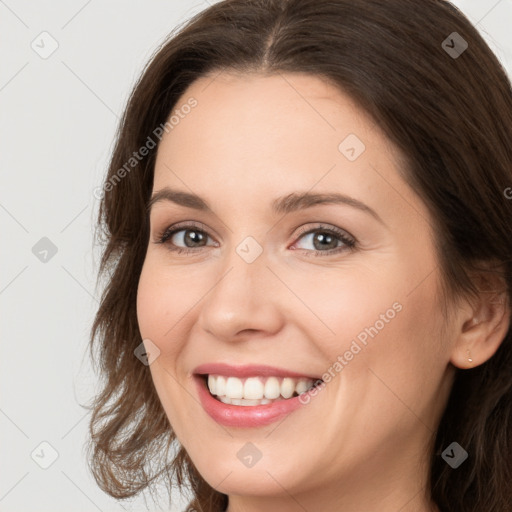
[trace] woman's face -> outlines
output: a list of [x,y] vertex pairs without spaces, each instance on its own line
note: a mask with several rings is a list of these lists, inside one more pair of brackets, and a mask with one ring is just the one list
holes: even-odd
[[[316,511],[322,495],[330,503],[340,494],[348,506],[352,495],[360,507],[362,488],[368,505],[419,504],[428,468],[425,459],[430,436],[434,433],[453,378],[449,365],[451,340],[441,338],[443,317],[438,297],[439,279],[429,215],[424,204],[399,176],[398,152],[374,124],[345,94],[318,78],[305,74],[239,75],[223,73],[199,79],[187,89],[173,111],[179,113],[161,140],[156,160],[153,194],[169,189],[168,197],[153,202],[150,212],[150,238],[138,288],[137,309],[140,332],[151,355],[158,355],[150,367],[156,390],[175,433],[204,479],[219,491],[230,495],[230,500],[283,499],[281,507],[312,504]],[[345,195],[344,201],[300,200],[301,195]],[[200,374],[211,374],[210,381],[224,401],[213,397]],[[325,382],[308,393],[293,397],[319,379]],[[176,231],[163,243],[156,243],[167,227]],[[198,103],[192,108],[182,108],[192,97]],[[251,397],[241,406],[240,396]]]

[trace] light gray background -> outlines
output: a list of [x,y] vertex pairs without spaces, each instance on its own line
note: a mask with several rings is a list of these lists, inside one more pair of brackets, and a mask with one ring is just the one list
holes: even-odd
[[[20,0],[0,0],[0,113],[0,165],[2,183],[0,193],[1,246],[0,305],[2,309],[2,344],[0,362],[0,428],[2,444],[0,470],[0,512],[52,512],[154,510],[153,502],[142,497],[130,502],[113,500],[98,488],[86,466],[84,444],[87,437],[88,413],[77,404],[86,403],[99,385],[87,355],[88,336],[100,293],[94,286],[100,251],[93,249],[92,235],[98,204],[92,191],[101,184],[108,163],[115,129],[134,81],[154,50],[174,27],[208,6],[210,2],[109,0],[31,2]],[[459,0],[454,3],[472,20],[512,76],[512,0]],[[57,247],[57,254],[42,263],[31,250],[45,236]],[[30,44],[49,50],[51,40],[40,41],[45,30],[58,42],[58,50],[43,60]],[[44,470],[34,460],[49,461],[50,450],[40,443],[46,440],[58,453],[58,459]],[[186,499],[172,511],[182,510]]]

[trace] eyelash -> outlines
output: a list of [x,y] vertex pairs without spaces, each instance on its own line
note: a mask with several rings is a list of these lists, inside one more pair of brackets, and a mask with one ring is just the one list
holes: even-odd
[[[311,233],[320,232],[334,235],[346,245],[334,249],[330,249],[326,251],[299,249],[307,253],[313,253],[313,257],[320,257],[338,254],[341,252],[355,250],[357,244],[355,240],[339,229],[334,227],[320,224],[313,228],[301,228],[297,236],[297,240],[306,235]],[[202,247],[194,248],[171,247],[167,242],[172,236],[178,232],[185,230],[189,230],[201,232],[211,238],[209,234],[203,228],[201,224],[197,223],[187,223],[187,224],[168,227],[157,234],[157,240],[153,243],[169,245],[167,249],[178,254],[188,254],[197,252]]]

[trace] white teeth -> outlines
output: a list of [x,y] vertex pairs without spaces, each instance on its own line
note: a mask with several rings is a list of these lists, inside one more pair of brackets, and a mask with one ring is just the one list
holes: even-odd
[[240,406],[259,405],[270,403],[276,400],[288,399],[292,397],[296,394],[298,395],[313,387],[314,383],[312,379],[304,378],[299,379],[286,377],[251,377],[244,379],[240,379],[236,377],[228,377],[217,375],[208,375],[208,387],[212,395],[216,395],[222,402]]
[[226,384],[226,388],[225,393],[227,397],[232,398],[243,398],[243,394],[244,390],[243,388],[243,384],[241,380],[235,377],[228,377]]
[[233,405],[244,406],[249,406],[264,405],[272,403],[276,401],[284,400],[281,397],[275,400],[261,399],[262,400],[241,399],[229,398],[225,396],[218,397],[218,399],[224,403]]
[[264,391],[265,398],[270,399],[275,399],[279,397],[280,395],[280,385],[278,379],[275,377],[272,377],[268,378],[265,384]]
[[263,400],[259,400],[253,399],[255,400],[245,399],[232,399],[232,403],[233,405],[250,406],[260,405],[262,401]]
[[217,394],[216,389],[216,380],[214,376],[213,375],[209,375],[208,378],[208,387],[212,394]]
[[281,389],[280,393],[285,399],[290,398],[293,394],[295,390],[295,382],[290,378],[284,378],[282,383],[281,384]]
[[[295,390],[298,394],[300,394],[306,391],[310,386],[307,380],[303,379],[300,379],[297,384]],[[217,392],[221,392],[219,391],[218,382],[219,382],[217,379]]]
[[211,375],[210,374],[208,378],[210,379],[210,377],[214,377],[215,384],[215,392],[212,392],[210,388],[210,390],[212,394],[216,394],[219,396],[225,396],[226,394],[226,381],[225,377],[221,376],[219,376],[215,377]]
[[262,382],[258,378],[249,378],[245,381],[243,389],[244,389],[243,397],[246,399],[261,399],[263,395],[264,387]]

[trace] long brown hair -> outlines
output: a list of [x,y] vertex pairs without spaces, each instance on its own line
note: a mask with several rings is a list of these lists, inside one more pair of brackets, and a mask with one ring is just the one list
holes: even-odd
[[[160,47],[144,70],[131,95],[120,124],[98,212],[98,237],[104,245],[98,277],[104,276],[106,282],[91,332],[90,350],[99,367],[103,387],[93,401],[90,427],[89,464],[98,485],[114,498],[129,498],[148,488],[159,479],[191,489],[194,498],[191,504],[198,511],[218,512],[226,507],[228,497],[211,488],[202,478],[183,448],[179,445],[155,391],[148,366],[133,355],[141,340],[136,313],[136,292],[149,238],[149,222],[146,208],[152,189],[156,146],[132,169],[125,164],[146,142],[158,126],[163,126],[186,88],[199,77],[225,69],[241,72],[304,72],[326,79],[350,95],[375,121],[404,154],[403,177],[427,205],[435,223],[436,249],[443,278],[443,298],[448,299],[479,293],[471,276],[492,261],[495,274],[503,280],[506,299],[510,301],[512,240],[510,225],[512,214],[512,124],[512,91],[506,72],[474,26],[449,2],[438,0],[223,0],[195,16]],[[435,437],[435,448],[431,458],[430,490],[434,501],[445,512],[503,512],[512,508],[512,336],[510,329],[497,352],[486,363],[469,370],[457,370],[452,392]],[[441,457],[441,451],[455,440],[471,455],[458,469],[450,468]]]

